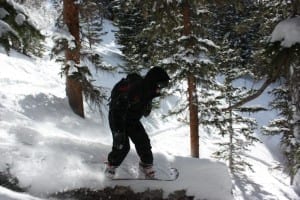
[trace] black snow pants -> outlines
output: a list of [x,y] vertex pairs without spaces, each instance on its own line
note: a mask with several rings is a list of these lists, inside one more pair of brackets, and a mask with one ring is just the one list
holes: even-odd
[[144,163],[145,164],[153,164],[153,153],[152,155],[150,140],[142,124],[139,120],[131,120],[126,122],[125,127],[122,143],[123,143],[123,147],[122,148],[118,148],[114,145],[116,138],[116,134],[120,134],[116,131],[116,125],[114,117],[111,112],[110,114],[109,112],[109,122],[111,130],[113,137],[113,145],[112,150],[108,155],[108,161],[111,165],[115,166],[119,166],[123,161],[128,153],[130,149],[130,143],[129,138],[134,143],[135,147],[137,153],[140,158],[140,161]]

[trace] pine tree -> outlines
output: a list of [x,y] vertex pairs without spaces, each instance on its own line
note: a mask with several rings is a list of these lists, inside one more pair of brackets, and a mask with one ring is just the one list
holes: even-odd
[[276,76],[276,80],[282,79],[285,84],[273,90],[273,93],[275,97],[272,103],[272,107],[280,111],[281,118],[271,121],[269,127],[263,129],[270,134],[281,134],[281,146],[283,151],[286,156],[288,173],[291,177],[291,185],[295,175],[300,167],[300,156],[299,123],[300,107],[299,98],[300,90],[299,92],[300,83],[299,79],[300,75],[299,65],[300,45],[299,43],[295,44],[289,48],[282,48],[280,42],[270,43],[265,53],[271,58],[270,66],[272,66],[271,70]]
[[240,77],[245,76],[252,76],[253,79],[256,79],[255,75],[252,71],[253,66],[255,62],[254,56],[259,47],[256,46],[257,41],[262,38],[258,32],[260,28],[260,22],[256,21],[256,17],[259,11],[259,6],[256,2],[242,1],[232,3],[225,3],[217,5],[213,5],[211,9],[215,9],[211,32],[212,37],[221,47],[217,55],[217,60],[220,70],[224,70],[226,71],[235,69],[238,72],[242,72],[244,73],[239,73]]
[[[299,126],[299,116],[300,111],[299,96],[300,92],[299,90],[300,84],[299,79],[300,75],[299,64],[300,44],[296,43],[290,47],[282,47],[280,41],[270,43],[269,37],[265,41],[265,48],[259,55],[261,62],[261,68],[259,69],[259,73],[266,75],[270,80],[277,81],[281,80],[281,85],[273,90],[272,92],[275,98],[271,104],[273,108],[278,110],[280,114],[279,118],[272,120],[267,128],[267,126],[262,129],[269,134],[281,134],[281,148],[286,158],[286,169],[291,178],[291,184],[293,183],[294,177],[299,169],[300,163]],[[296,1],[292,1],[285,4],[264,4],[264,14],[268,16],[266,24],[268,25],[264,32],[267,36],[271,34],[275,27],[280,21],[290,18],[295,15],[299,14],[299,6]]]
[[[242,68],[247,73],[243,75],[249,75],[251,78],[260,80],[265,79],[265,81],[260,88],[250,91],[249,95],[229,108],[227,109],[232,109],[237,108],[261,95],[266,88],[278,78],[278,74],[274,73],[267,63],[266,58],[262,52],[266,45],[273,25],[290,11],[288,4],[282,4],[272,0],[265,1],[242,1],[236,2],[231,5],[222,4],[221,13],[225,10],[225,15],[221,16],[222,20],[218,21],[217,26],[221,26],[222,28],[216,30],[227,30],[229,33],[216,31],[214,37],[224,40],[223,44],[221,49],[227,49],[221,53],[219,57],[223,64],[225,59],[225,67],[232,67],[231,66],[226,66],[226,59],[224,55],[230,58],[229,62],[235,61],[235,65]],[[224,28],[223,25],[230,23],[232,25]],[[234,9],[227,9],[229,5]],[[226,36],[223,39],[222,35]],[[222,23],[223,20],[226,23]],[[232,49],[238,49],[235,51]],[[226,14],[227,12],[231,14]]]
[[100,6],[96,3],[99,1],[93,0],[87,0],[89,1],[85,1],[80,5],[80,9],[81,23],[80,21],[81,27],[81,32],[83,43],[87,42],[87,46],[91,49],[94,44],[99,43],[101,42],[103,18],[103,13],[101,13],[101,11]]
[[146,2],[141,2],[136,0],[124,1],[116,0],[112,2],[113,8],[114,20],[119,29],[119,30],[116,34],[117,43],[121,45],[121,50],[124,55],[124,59],[126,62],[126,66],[124,66],[124,70],[128,72],[138,72],[145,68],[149,68],[149,55],[148,48],[149,39],[141,34],[143,29],[147,26],[147,17],[143,13],[143,4]]
[[[103,13],[101,13],[103,7],[99,7],[100,3],[94,0],[90,0],[76,5],[78,8],[78,23],[80,27],[78,35],[80,32],[79,39],[80,47],[77,53],[79,58],[76,62],[68,62],[66,63],[72,64],[73,70],[67,75],[73,79],[79,81],[82,92],[84,95],[86,100],[89,105],[97,108],[101,113],[101,107],[105,98],[106,98],[105,91],[101,86],[96,86],[93,84],[94,80],[90,71],[91,70],[104,70],[109,71],[114,70],[112,66],[103,65],[101,53],[95,46],[101,42],[103,19]],[[58,15],[56,32],[53,37],[55,44],[52,50],[52,57],[56,56],[56,61],[61,62],[63,66],[67,59],[66,58],[64,53],[65,49],[74,47],[74,37],[70,35],[69,30],[62,21],[62,18]],[[59,11],[62,11],[62,5],[58,1],[55,5]],[[66,74],[68,68],[62,67],[62,75]]]
[[[205,38],[207,31],[204,25],[209,12],[205,4],[199,1],[187,1],[156,1],[148,2],[146,12],[150,22],[148,27],[144,29],[143,34],[148,36],[151,41],[148,46],[149,57],[151,57],[151,63],[165,67],[173,75],[172,84],[173,86],[172,93],[180,92],[181,94],[186,94],[186,98],[173,113],[180,113],[188,107],[189,113],[189,120],[191,136],[191,155],[194,157],[199,157],[199,124],[203,122],[198,117],[204,118],[205,114],[201,109],[206,107],[206,101],[204,96],[209,95],[209,89],[215,85],[214,81],[214,77],[216,70],[210,57],[216,46],[212,41]],[[180,87],[184,83],[188,87]]]
[[79,116],[84,117],[83,99],[82,94],[82,85],[80,81],[75,75],[81,75],[80,69],[79,64],[80,66],[80,50],[81,46],[80,41],[79,15],[79,11],[78,4],[74,0],[63,0],[63,16],[64,22],[72,38],[72,46],[69,45],[64,49],[65,53],[66,67],[65,66],[66,84],[66,92],[68,97],[69,103],[73,111]]
[[22,6],[15,3],[11,1],[1,0],[0,3],[0,42],[8,53],[10,49],[14,49],[24,54],[28,55],[32,55],[41,56],[43,52],[42,39],[43,41],[44,37],[40,32],[31,22],[28,16],[22,8]]
[[257,33],[260,26],[254,19],[258,12],[259,8],[255,2],[245,1],[223,1],[216,4],[209,4],[208,7],[212,14],[210,18],[210,27],[207,29],[211,38],[220,46],[216,55],[215,59],[218,67],[217,71],[221,76],[219,79],[220,83],[214,88],[215,94],[209,102],[211,106],[206,108],[208,118],[203,122],[217,127],[223,137],[228,138],[228,142],[219,143],[220,149],[214,154],[217,158],[226,160],[233,175],[240,175],[245,170],[247,165],[251,170],[251,165],[246,158],[246,153],[254,143],[259,140],[254,135],[254,130],[256,126],[256,120],[244,116],[243,112],[255,112],[266,109],[259,107],[235,107],[235,109],[223,109],[225,106],[231,108],[243,99],[245,99],[256,90],[235,84],[236,81],[242,79],[258,79],[252,72],[252,67],[255,62],[253,56],[258,48],[256,46],[256,41],[261,37]]
[[[103,3],[96,0],[89,0],[81,3],[80,6],[80,15],[81,37],[82,44],[81,47],[81,54],[82,60],[88,60],[93,66],[97,70],[111,71],[115,69],[111,66],[106,64],[106,66],[102,61],[102,57],[101,52],[98,48],[98,44],[102,43],[102,36],[107,34],[103,32],[103,23],[104,17],[107,12],[107,7]],[[101,99],[96,100],[97,101]]]
[[[247,166],[252,170],[251,165],[247,160],[247,151],[250,151],[250,147],[256,142],[260,140],[254,136],[254,131],[257,125],[256,121],[248,117],[243,116],[242,112],[255,112],[258,110],[264,109],[259,107],[244,107],[234,110],[227,110],[220,115],[215,116],[212,124],[216,125],[219,130],[221,135],[228,138],[228,142],[219,143],[220,149],[214,153],[216,158],[224,160],[228,162],[229,169],[234,176],[242,175],[240,174],[245,171]],[[238,88],[233,86],[233,81],[238,75],[235,70],[229,71],[224,74],[226,77],[219,97],[216,97],[216,99],[220,99],[229,106],[237,102],[247,94],[242,87]]]
[[268,126],[262,127],[262,130],[268,135],[281,135],[281,147],[284,154],[286,158],[286,170],[290,177],[291,177],[290,182],[292,184],[296,173],[299,167],[299,153],[300,149],[299,142],[298,144],[294,135],[293,126],[294,125],[289,122],[293,121],[293,112],[291,108],[291,104],[292,104],[289,93],[288,84],[286,81],[285,84],[281,85],[274,89],[273,88],[272,94],[274,95],[274,99],[271,103],[271,108],[279,111],[279,115],[277,119],[270,121]]

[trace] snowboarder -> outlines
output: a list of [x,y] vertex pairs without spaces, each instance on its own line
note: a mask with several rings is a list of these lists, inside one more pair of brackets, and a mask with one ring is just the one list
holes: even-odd
[[123,79],[115,85],[111,93],[111,100],[109,106],[109,123],[113,138],[113,143],[112,150],[108,155],[108,160],[105,172],[106,176],[112,178],[114,177],[116,168],[122,163],[130,149],[129,137],[134,144],[138,155],[140,159],[139,167],[147,178],[154,178],[155,172],[153,168],[153,153],[152,155],[150,140],[140,120],[142,116],[148,116],[151,111],[152,99],[161,95],[161,89],[167,86],[170,79],[167,73],[161,67],[155,67],[150,69],[144,78],[137,74],[129,74],[126,79]]

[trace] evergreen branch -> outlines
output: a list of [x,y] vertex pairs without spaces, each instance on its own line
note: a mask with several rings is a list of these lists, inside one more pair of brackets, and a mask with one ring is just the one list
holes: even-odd
[[[222,109],[222,111],[226,111],[235,109],[241,106],[250,101],[255,99],[261,95],[269,85],[276,81],[280,76],[282,71],[283,71],[285,66],[287,65],[289,57],[289,49],[280,49],[278,54],[274,57],[272,64],[275,65],[273,73],[270,74],[268,78],[260,88],[254,93],[253,94],[246,97],[233,105],[226,108]],[[277,43],[273,43],[275,44],[271,46],[270,49],[267,49],[266,53],[268,53],[268,51],[272,51],[274,47],[278,46],[278,44]]]
[[237,111],[244,112],[253,113],[261,111],[267,111],[268,109],[261,107],[242,107],[237,109],[239,110]]
[[233,105],[226,108],[222,109],[222,111],[227,111],[235,109],[241,106],[250,101],[255,99],[261,95],[270,84],[274,82],[277,78],[277,75],[276,77],[272,77],[268,78],[260,88],[261,89],[259,89],[254,93],[253,94],[246,97],[240,101]]

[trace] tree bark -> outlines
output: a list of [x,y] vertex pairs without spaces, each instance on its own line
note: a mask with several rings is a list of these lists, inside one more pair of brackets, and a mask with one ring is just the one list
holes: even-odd
[[[191,155],[193,157],[199,157],[199,129],[198,108],[198,102],[197,91],[196,80],[195,76],[191,73],[189,73],[187,78],[188,84],[188,96],[189,106],[190,126],[190,135]],[[188,37],[191,33],[190,9],[190,7],[189,0],[185,0],[183,3],[183,9],[184,35]],[[189,45],[187,45],[186,48],[189,48]]]
[[[74,37],[76,46],[73,50],[67,47],[65,50],[65,53],[66,63],[68,63],[68,61],[73,61],[74,63],[79,64],[80,62],[80,39],[79,16],[79,10],[78,5],[74,3],[74,0],[63,0],[63,14],[64,22],[67,26],[71,35]],[[82,117],[84,117],[83,101],[82,92],[82,86],[79,80],[74,79],[69,76],[69,70],[70,66],[66,65],[66,92],[69,102],[69,104],[73,111],[78,115]]]
[[198,158],[199,156],[199,128],[198,109],[198,103],[196,91],[197,91],[196,86],[196,82],[195,77],[191,74],[189,75],[188,76],[188,90],[189,98],[190,126],[190,134],[191,156],[194,157]]
[[294,131],[293,131],[298,143],[300,143],[300,66],[297,66],[296,64],[292,64],[294,65],[290,66],[290,84],[291,97],[293,109],[293,115],[294,127]]
[[[229,133],[229,158],[228,156],[229,164],[229,168],[232,174],[234,173],[233,158],[233,136],[234,132],[233,127],[233,115],[232,110],[229,110],[230,121],[229,122],[229,129],[228,127]],[[229,105],[231,105],[231,99],[229,99]]]

